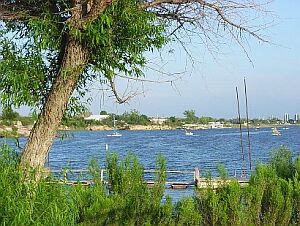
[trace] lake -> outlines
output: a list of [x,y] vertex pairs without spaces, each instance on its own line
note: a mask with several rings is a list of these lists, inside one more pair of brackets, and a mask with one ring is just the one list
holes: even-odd
[[[135,154],[146,169],[154,169],[156,158],[158,154],[162,154],[167,159],[167,166],[169,170],[193,170],[196,166],[203,172],[208,170],[215,174],[217,164],[223,164],[227,169],[230,176],[235,171],[240,173],[243,162],[240,141],[240,134],[238,129],[226,129],[217,129],[195,130],[193,136],[186,136],[183,130],[131,131],[129,130],[121,131],[123,137],[107,137],[112,131],[77,131],[67,132],[72,136],[69,138],[55,140],[49,155],[49,166],[54,169],[60,169],[68,165],[69,167],[79,169],[86,168],[93,157],[97,157],[102,168],[105,165],[106,145],[108,145],[108,151],[117,153],[121,158],[127,155],[128,153]],[[289,126],[288,130],[279,129],[282,135],[280,136],[272,136],[271,128],[250,129],[250,136],[252,159],[254,167],[257,162],[265,162],[269,160],[271,149],[284,145],[293,151],[294,157],[300,154],[300,126]],[[245,157],[245,163],[249,169],[247,131],[243,129],[243,138]],[[20,138],[21,147],[25,143],[26,138]]]
[[[105,168],[106,148],[106,144],[108,147],[108,151],[117,153],[121,158],[125,157],[128,153],[135,154],[146,169],[154,169],[157,155],[161,154],[166,157],[168,170],[192,170],[196,167],[198,167],[203,176],[207,171],[211,172],[213,176],[217,176],[217,164],[223,164],[228,171],[229,176],[233,176],[235,172],[240,177],[243,162],[240,144],[240,136],[239,129],[231,129],[217,129],[195,130],[193,136],[186,136],[183,130],[130,131],[131,130],[120,131],[123,137],[107,137],[112,131],[78,131],[66,132],[72,137],[63,139],[55,139],[49,157],[48,163],[51,169],[61,169],[67,166],[73,169],[85,169],[88,165],[93,157],[98,158],[101,167]],[[300,126],[290,126],[287,130],[280,128],[281,136],[272,136],[271,128],[250,129],[250,136],[252,160],[254,166],[259,162],[267,162],[270,156],[270,152],[275,148],[283,145],[292,150],[294,156],[300,155]],[[245,155],[245,164],[249,170],[247,130],[243,129],[243,139]],[[176,199],[183,195],[190,195],[193,189],[189,189],[180,193],[169,190],[167,193],[171,194]],[[192,180],[192,176],[183,179],[175,175],[170,180]],[[21,147],[26,142],[26,138],[20,138]],[[12,140],[8,140],[9,144],[13,144]]]

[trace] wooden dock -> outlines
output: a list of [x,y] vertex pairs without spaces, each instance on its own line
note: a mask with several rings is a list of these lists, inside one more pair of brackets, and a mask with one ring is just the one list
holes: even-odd
[[195,186],[198,188],[206,188],[210,187],[214,189],[216,189],[229,183],[232,181],[236,180],[241,186],[244,186],[248,185],[249,181],[249,179],[245,178],[230,177],[225,179],[219,178],[212,178],[210,179],[203,177],[200,176],[200,170],[197,168],[196,167],[194,172],[195,172],[194,176]]
[[[176,175],[180,174],[189,176],[190,179],[183,181],[166,181],[165,183],[167,189],[186,189],[190,187],[205,188],[211,188],[216,189],[229,183],[235,179],[241,186],[245,186],[249,183],[249,179],[245,178],[230,177],[225,179],[219,178],[206,178],[200,176],[200,171],[197,167],[193,170],[169,170],[165,172],[169,175]],[[75,185],[80,184],[85,186],[89,186],[93,184],[93,180],[83,180],[79,181],[75,180],[68,180],[66,176],[61,182],[68,185]],[[99,169],[100,175],[99,175],[101,183],[108,184],[108,182],[106,179],[106,169]],[[79,170],[69,170],[69,172],[81,174],[84,173],[88,174],[88,170],[83,170],[77,169]],[[156,184],[154,180],[145,179],[145,183],[150,187],[152,187]],[[153,175],[159,171],[151,169],[149,170],[144,170],[145,176],[151,174]],[[52,170],[51,173],[60,173],[63,171],[56,170]]]

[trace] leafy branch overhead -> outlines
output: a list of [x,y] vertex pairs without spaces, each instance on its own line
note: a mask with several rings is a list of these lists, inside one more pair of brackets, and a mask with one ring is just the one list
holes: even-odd
[[[153,14],[137,8],[136,2],[120,0],[113,3],[102,15],[95,17],[96,12],[101,13],[97,7],[103,7],[103,1],[96,1],[88,14],[78,19],[73,19],[72,14],[80,6],[76,5],[71,8],[72,4],[60,1],[54,6],[50,7],[43,1],[35,1],[31,8],[26,4],[21,4],[16,8],[17,3],[13,4],[4,3],[0,14],[6,23],[2,24],[3,30],[1,37],[1,54],[3,58],[0,68],[2,79],[0,87],[4,94],[10,91],[14,93],[27,93],[21,96],[4,96],[3,103],[12,103],[18,106],[22,104],[33,105],[32,100],[37,99],[42,101],[37,103],[42,105],[59,70],[59,65],[63,57],[67,36],[74,38],[88,49],[89,59],[84,68],[83,74],[80,79],[77,88],[85,87],[87,81],[91,80],[97,76],[103,76],[111,80],[116,71],[131,75],[142,76],[141,68],[145,63],[143,52],[156,48],[160,48],[166,41],[163,35],[163,24],[155,24],[155,18]],[[47,70],[38,70],[39,80],[39,86],[33,86],[30,77],[39,67]],[[22,79],[17,82],[25,85],[21,88],[11,80],[16,80],[14,75],[24,72]],[[36,61],[33,65],[26,63],[22,69],[14,68],[11,64],[18,65],[32,60]],[[12,9],[11,14],[6,13],[8,9]],[[43,6],[36,9],[35,5]],[[38,57],[39,61],[34,59]]]
[[[0,37],[2,61],[0,65],[1,82],[0,86],[2,102],[19,106],[23,104],[33,106],[42,105],[50,89],[59,69],[59,65],[62,59],[68,34],[75,38],[88,49],[89,60],[85,66],[77,87],[78,91],[97,76],[106,78],[111,82],[117,74],[126,74],[130,76],[142,76],[145,63],[144,52],[159,48],[172,39],[166,38],[170,34],[179,39],[183,35],[197,33],[203,43],[214,42],[223,36],[219,30],[227,31],[233,38],[238,40],[240,35],[244,32],[260,40],[265,41],[259,33],[259,27],[249,27],[243,11],[253,11],[253,13],[262,6],[254,3],[228,1],[178,0],[165,0],[143,1],[128,0],[84,1],[76,0],[70,1],[58,0],[54,1],[32,0],[25,0],[13,1],[5,0],[0,5],[0,18],[4,22],[0,24],[2,32]],[[73,16],[78,9],[81,13],[77,17]],[[12,64],[18,66],[13,68]],[[16,78],[17,73],[20,78]],[[7,93],[14,94],[8,96]]]

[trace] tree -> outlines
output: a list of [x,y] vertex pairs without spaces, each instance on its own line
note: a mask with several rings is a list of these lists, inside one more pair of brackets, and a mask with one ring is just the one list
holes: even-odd
[[185,122],[188,123],[193,123],[197,122],[198,119],[196,115],[195,114],[195,110],[185,110],[187,111],[183,111],[185,112],[183,113],[185,117]]
[[120,117],[121,120],[128,124],[137,125],[146,125],[150,123],[150,122],[149,118],[145,115],[144,114],[140,114],[137,110],[133,110],[130,112],[124,112]]
[[103,110],[100,112],[100,115],[108,115],[107,111]]
[[167,124],[170,126],[174,127],[177,126],[175,127],[180,126],[182,125],[182,120],[179,120],[181,119],[174,117],[176,116],[173,116],[169,117],[167,121],[164,123]]
[[216,120],[211,117],[210,117],[203,116],[199,118],[199,123],[204,124],[208,124],[209,122],[216,121]]
[[8,108],[3,109],[1,118],[4,120],[8,120],[11,121],[16,120],[20,117],[19,113],[15,112],[14,112],[12,108],[8,107]]
[[247,1],[243,1],[175,0],[114,0],[2,0],[0,4],[0,24],[1,28],[0,35],[0,96],[2,105],[18,107],[22,105],[27,105],[39,111],[39,116],[32,130],[21,157],[21,166],[42,167],[50,148],[57,129],[65,112],[75,106],[83,95],[91,82],[96,78],[104,79],[110,87],[118,102],[122,103],[126,100],[119,97],[113,79],[120,74],[137,78],[143,75],[143,67],[147,61],[142,53],[163,47],[168,41],[175,40],[183,41],[182,37],[187,34],[197,34],[206,46],[210,40],[212,45],[229,38],[234,39],[243,47],[244,33],[265,42],[259,33],[260,30],[247,20],[247,16],[258,16],[250,11],[258,12],[259,5]]

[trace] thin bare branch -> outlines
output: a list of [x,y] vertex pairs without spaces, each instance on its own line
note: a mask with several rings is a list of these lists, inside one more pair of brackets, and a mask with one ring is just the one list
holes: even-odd
[[142,82],[157,83],[172,83],[176,81],[181,79],[181,77],[177,77],[173,79],[167,80],[156,80],[144,79],[135,77],[131,77],[123,75],[118,75],[118,77],[124,78],[130,80],[138,81]]
[[13,3],[7,4],[9,3],[0,3],[0,19],[3,20],[9,21],[18,20],[26,20],[33,17],[36,17],[38,13],[36,7],[32,8],[25,7],[23,6],[19,6]]
[[[257,33],[257,29],[252,29],[246,26],[246,22],[244,26],[238,13],[239,10],[260,10],[260,5],[253,3],[244,3],[241,1],[237,2],[228,0],[217,1],[199,0],[154,0],[152,1],[147,1],[141,4],[141,8],[151,11],[155,12],[157,16],[165,19],[172,20],[179,22],[179,26],[182,27],[186,23],[193,26],[200,28],[195,24],[199,25],[202,20],[207,17],[210,19],[211,23],[214,21],[219,21],[219,24],[226,24],[225,28],[235,28],[235,29],[248,34],[253,37],[263,42],[269,42],[268,40],[263,38],[260,34]],[[175,29],[176,32],[179,29]]]
[[135,96],[137,95],[128,95],[124,97],[121,97],[117,91],[115,83],[113,79],[114,78],[110,79],[109,78],[109,82],[111,90],[114,96],[119,104],[122,104],[127,102]]

